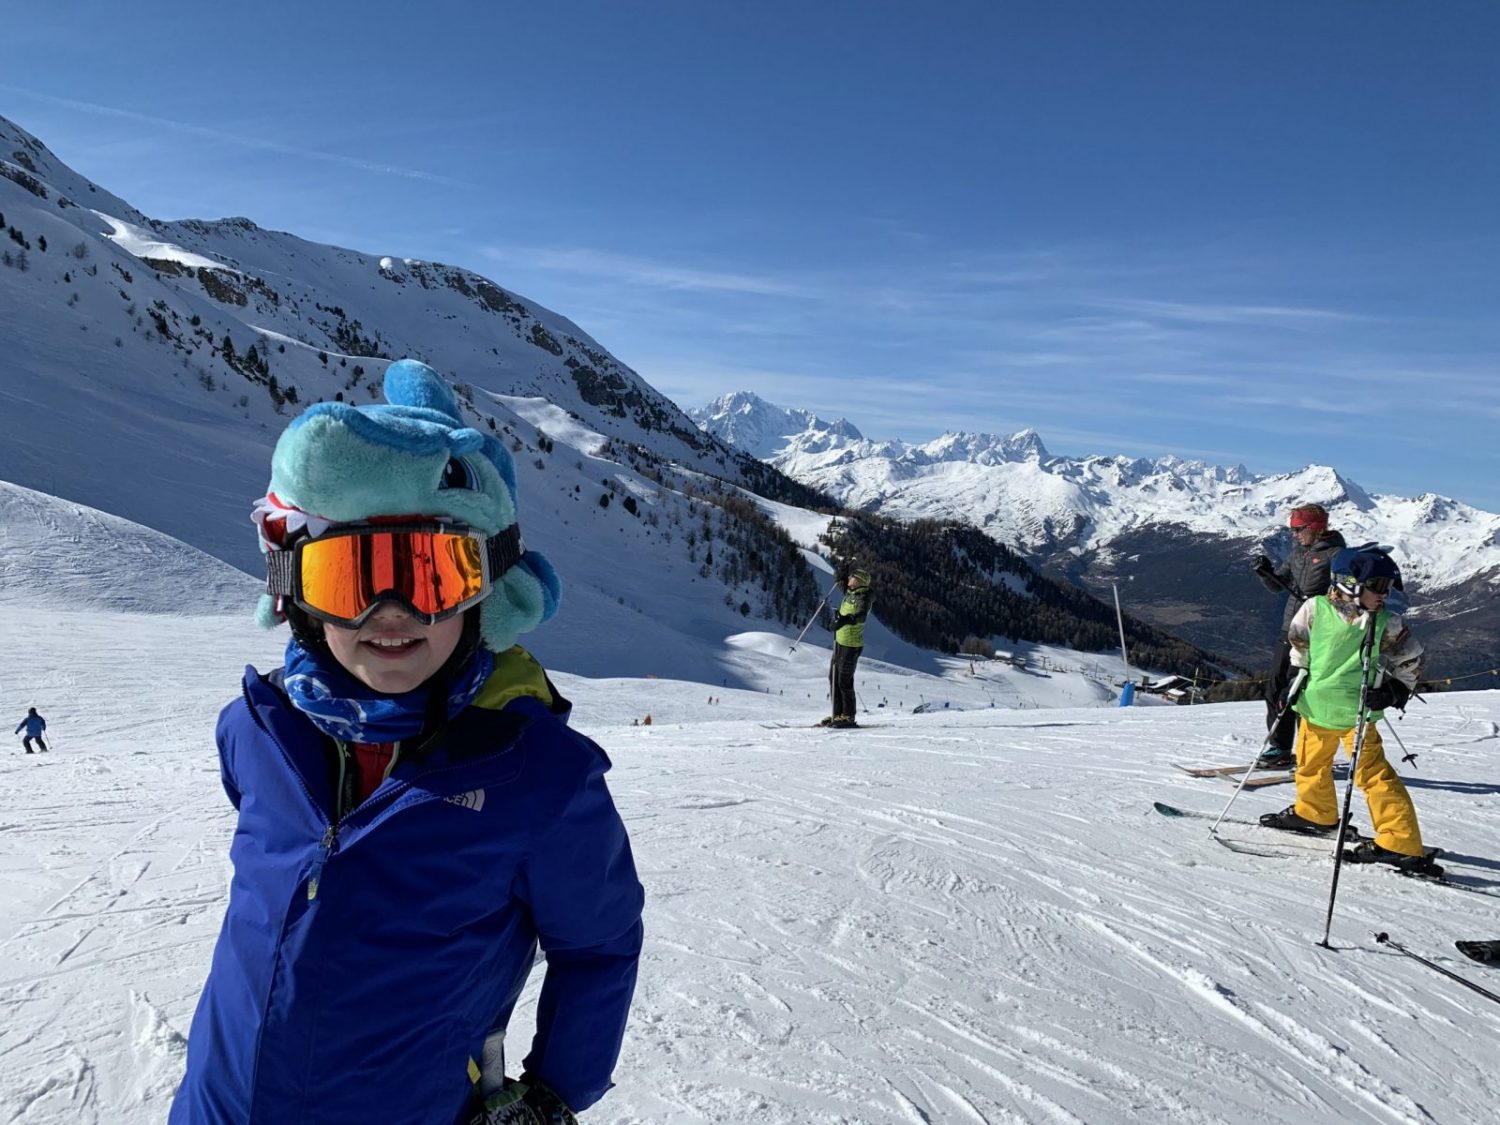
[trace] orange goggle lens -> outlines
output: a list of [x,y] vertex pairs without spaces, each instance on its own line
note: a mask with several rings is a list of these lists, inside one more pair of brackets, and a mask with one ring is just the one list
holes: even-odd
[[490,579],[486,572],[484,539],[479,533],[438,529],[366,528],[346,533],[337,532],[297,543],[296,600],[309,613],[326,620],[357,625],[377,603],[393,595],[430,624],[460,612],[489,593]]

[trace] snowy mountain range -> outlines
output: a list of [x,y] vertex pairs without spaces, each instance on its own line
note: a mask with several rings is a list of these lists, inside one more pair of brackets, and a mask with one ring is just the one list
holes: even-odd
[[743,449],[852,508],[904,519],[934,518],[967,521],[1038,564],[1108,596],[1110,581],[1130,582],[1122,595],[1142,617],[1195,643],[1253,663],[1263,660],[1281,613],[1244,565],[1261,550],[1282,558],[1291,545],[1284,528],[1287,511],[1296,503],[1321,502],[1350,544],[1374,540],[1392,546],[1412,590],[1414,612],[1451,675],[1500,661],[1500,615],[1495,605],[1500,586],[1500,516],[1432,493],[1412,498],[1370,494],[1328,466],[1311,465],[1283,475],[1257,476],[1241,466],[1226,467],[1176,458],[1062,457],[1051,455],[1033,429],[1005,436],[955,431],[921,444],[866,439],[846,420],[828,423],[805,411],[775,406],[748,392],[735,392],[690,413],[702,428],[732,443],[754,437]]

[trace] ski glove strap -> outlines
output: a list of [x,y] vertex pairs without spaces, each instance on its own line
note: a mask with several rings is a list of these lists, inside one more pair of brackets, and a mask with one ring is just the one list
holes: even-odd
[[522,1080],[508,1080],[503,1088],[485,1100],[479,1110],[466,1121],[465,1125],[578,1125],[577,1118],[556,1093],[539,1080],[524,1076]]

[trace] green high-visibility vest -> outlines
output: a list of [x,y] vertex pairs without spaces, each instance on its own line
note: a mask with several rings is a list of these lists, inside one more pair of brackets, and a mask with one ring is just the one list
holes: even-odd
[[840,645],[852,648],[862,648],[865,616],[867,615],[871,598],[870,586],[864,585],[846,593],[839,609],[840,615],[859,619],[842,626],[835,632],[835,640]]
[[[1345,730],[1357,726],[1362,671],[1360,654],[1365,630],[1362,625],[1347,621],[1324,595],[1316,599],[1313,620],[1310,628],[1308,681],[1294,705],[1294,710],[1317,726],[1332,730]],[[1371,686],[1376,682],[1380,647],[1390,614],[1382,608],[1378,613],[1371,657]],[[1370,712],[1370,719],[1378,720],[1384,712]]]

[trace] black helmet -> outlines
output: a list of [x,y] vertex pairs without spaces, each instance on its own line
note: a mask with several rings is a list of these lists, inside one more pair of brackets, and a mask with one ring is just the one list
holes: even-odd
[[1368,589],[1375,593],[1388,594],[1392,589],[1401,590],[1403,585],[1399,567],[1390,556],[1388,548],[1372,542],[1353,548],[1346,548],[1336,553],[1330,565],[1330,575],[1333,586],[1351,597],[1357,598],[1363,590]]

